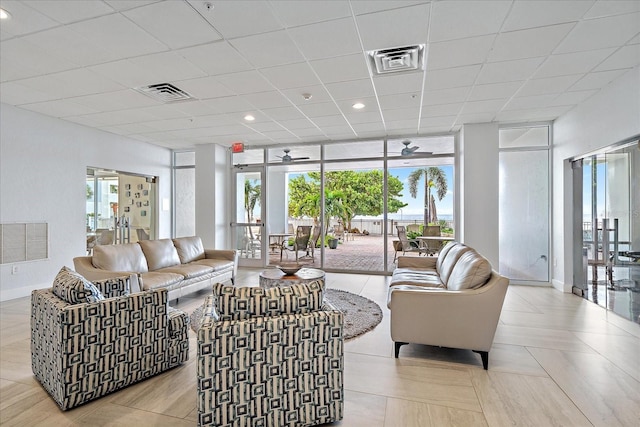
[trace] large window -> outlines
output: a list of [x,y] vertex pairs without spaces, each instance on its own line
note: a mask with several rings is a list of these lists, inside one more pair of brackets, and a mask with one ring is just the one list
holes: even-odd
[[550,232],[549,187],[550,183],[549,174],[549,125],[542,126],[509,128],[500,129],[499,138],[500,153],[499,158],[499,272],[514,281],[525,282],[549,282],[549,238]]
[[179,237],[192,236],[196,234],[195,225],[195,154],[192,150],[187,152],[174,152],[173,163],[173,169],[174,175],[173,179],[174,187],[174,237]]

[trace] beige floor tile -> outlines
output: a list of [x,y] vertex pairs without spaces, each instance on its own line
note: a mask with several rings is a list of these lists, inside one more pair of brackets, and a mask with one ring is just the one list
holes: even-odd
[[534,348],[529,349],[533,355],[563,391],[589,419],[595,426],[640,426],[640,382],[631,377],[601,355]]
[[175,427],[193,427],[193,423],[188,420],[177,418],[146,411],[131,408],[126,406],[116,405],[108,403],[100,406],[94,411],[80,418],[79,424],[86,426],[134,426]]
[[499,324],[494,339],[494,343],[501,344],[538,347],[572,351],[595,352],[592,348],[579,339],[571,332],[563,330],[553,329],[549,329],[537,326],[533,327],[516,326]]
[[480,411],[480,407],[471,383],[468,370],[435,365],[421,360],[410,358],[395,359],[351,353],[345,353],[345,389],[365,393],[371,393],[383,396],[414,400],[419,402],[430,403],[468,410]]
[[355,392],[356,391],[345,390],[344,416],[341,421],[330,424],[330,426],[353,427],[383,427],[385,417],[386,397],[371,394]]
[[491,371],[473,370],[472,375],[474,385],[481,403],[483,412],[487,421],[490,426],[528,426],[532,427],[549,426],[591,426],[589,421],[555,383],[552,379],[533,376],[517,375]]
[[524,375],[548,377],[546,372],[525,347],[521,346],[494,343],[489,354],[489,370]]
[[387,402],[385,422],[385,427],[429,427],[452,426],[478,427],[487,426],[486,420],[481,412],[467,411],[443,406],[433,405],[407,400],[388,398]]
[[603,356],[609,361],[638,381],[640,381],[640,339],[634,336],[628,336],[610,335],[575,332],[574,334],[581,340]]

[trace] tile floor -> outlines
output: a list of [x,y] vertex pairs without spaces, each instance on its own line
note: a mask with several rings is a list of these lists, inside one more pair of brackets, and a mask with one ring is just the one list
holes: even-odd
[[[490,356],[489,371],[483,371],[479,356],[471,351],[413,345],[403,346],[399,360],[393,358],[393,347],[389,334],[389,313],[386,308],[387,278],[382,276],[327,273],[327,286],[362,294],[382,306],[385,318],[374,330],[345,344],[345,418],[334,426],[398,427],[425,426],[623,426],[636,427],[640,425],[640,327],[580,297],[541,287],[510,286]],[[61,412],[33,377],[30,364],[29,333],[29,298],[0,302],[0,425],[14,426],[87,426],[192,426],[196,425],[195,334],[190,331],[191,359],[182,366],[67,412]],[[208,292],[203,291],[171,304],[190,312],[198,306]],[[241,269],[237,281],[241,285],[257,285],[259,269]]]

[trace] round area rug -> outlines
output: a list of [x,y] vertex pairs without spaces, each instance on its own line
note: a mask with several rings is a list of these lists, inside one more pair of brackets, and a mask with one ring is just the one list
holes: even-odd
[[[334,307],[342,312],[344,316],[343,332],[345,340],[353,339],[375,328],[381,321],[383,317],[382,311],[377,303],[359,295],[345,291],[329,288],[324,291],[324,298]],[[190,323],[195,332],[199,324],[203,314],[203,306],[199,306],[190,316]]]

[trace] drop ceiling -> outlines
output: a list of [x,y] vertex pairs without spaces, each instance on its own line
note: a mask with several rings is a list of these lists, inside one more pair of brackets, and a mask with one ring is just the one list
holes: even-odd
[[[199,144],[244,142],[248,145],[292,145],[323,141],[368,139],[377,137],[440,134],[458,131],[462,124],[495,121],[506,123],[553,120],[571,110],[640,64],[640,1],[520,1],[272,1],[22,0],[1,0],[0,4],[12,17],[0,22],[0,102],[167,148],[186,149]],[[368,64],[367,51],[424,44],[425,64],[422,70],[373,76]],[[136,88],[168,82],[194,99],[167,104],[138,92]],[[357,102],[365,104],[361,110],[351,108]]]

